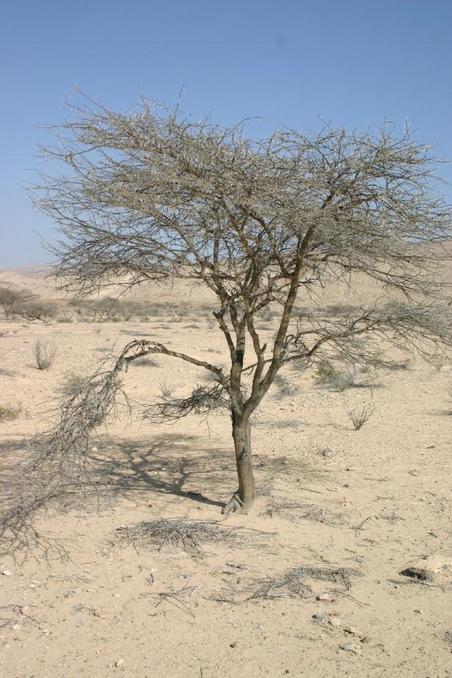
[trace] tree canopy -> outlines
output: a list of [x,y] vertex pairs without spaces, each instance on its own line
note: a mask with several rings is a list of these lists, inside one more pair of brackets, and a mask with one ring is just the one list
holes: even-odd
[[[417,143],[408,128],[398,137],[388,125],[374,134],[327,128],[309,136],[293,130],[279,130],[263,141],[247,137],[245,123],[225,129],[207,119],[197,122],[144,101],[137,111],[117,114],[98,104],[75,112],[75,118],[56,129],[58,144],[45,152],[51,159],[61,161],[68,171],[56,177],[44,177],[37,194],[37,205],[58,223],[62,238],[55,248],[58,275],[78,292],[88,293],[113,283],[127,289],[149,280],[162,282],[178,278],[196,281],[208,287],[217,299],[214,315],[230,356],[229,369],[150,340],[135,340],[125,347],[108,376],[94,379],[90,395],[75,395],[64,412],[71,432],[85,396],[85,407],[98,401],[103,415],[109,408],[116,377],[132,359],[151,353],[159,353],[203,367],[214,376],[210,386],[196,389],[186,400],[159,403],[159,413],[165,417],[183,415],[219,404],[230,407],[240,488],[229,508],[248,507],[254,498],[249,417],[262,400],[283,364],[296,361],[305,366],[327,349],[333,356],[359,362],[385,360],[375,338],[426,349],[426,344],[450,343],[450,317],[440,304],[445,290],[435,272],[439,261],[448,254],[440,247],[451,235],[451,207],[432,190],[437,165],[427,146]],[[330,282],[347,282],[355,273],[373,279],[387,291],[396,290],[398,299],[375,300],[369,307],[342,308],[332,315],[328,307],[312,308],[303,302]],[[269,305],[276,309],[276,331],[272,342],[263,341],[258,314]],[[91,430],[99,419],[94,407],[85,428]]]

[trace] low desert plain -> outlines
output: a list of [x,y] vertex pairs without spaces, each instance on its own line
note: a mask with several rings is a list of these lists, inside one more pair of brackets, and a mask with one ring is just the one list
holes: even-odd
[[[187,678],[332,677],[443,678],[452,674],[452,644],[450,466],[452,419],[452,359],[446,355],[426,362],[414,353],[397,352],[397,367],[360,373],[348,366],[348,382],[339,389],[320,382],[316,369],[286,368],[253,418],[253,446],[258,496],[249,515],[222,516],[221,507],[237,486],[228,411],[217,411],[158,426],[142,417],[143,406],[163,393],[181,397],[206,380],[205,370],[160,355],[132,364],[122,380],[129,399],[120,401],[114,416],[98,429],[90,447],[93,480],[79,492],[65,487],[32,516],[23,536],[5,533],[0,566],[0,674],[6,678]],[[7,411],[0,423],[1,497],[5,511],[12,507],[29,479],[20,478],[21,467],[38,436],[55,425],[63,396],[82,379],[109,364],[128,341],[141,336],[220,365],[227,365],[227,351],[212,315],[212,301],[205,291],[179,283],[169,288],[147,287],[133,293],[134,313],[86,312],[35,270],[0,271],[0,283],[31,291],[58,309],[53,319],[29,321],[19,317],[0,318],[0,403]],[[35,351],[37,340],[57,351],[48,369],[37,369]],[[348,292],[328,290],[328,303],[351,303]],[[274,333],[276,313],[262,319],[263,332]],[[351,413],[370,412],[361,428],[354,429]],[[374,293],[358,285],[359,295]]]

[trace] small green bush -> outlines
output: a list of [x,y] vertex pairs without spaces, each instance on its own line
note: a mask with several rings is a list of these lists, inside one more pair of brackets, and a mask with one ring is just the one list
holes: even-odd
[[356,377],[355,371],[349,367],[345,369],[338,369],[329,360],[322,360],[318,363],[315,378],[315,383],[341,392],[355,385]]
[[132,367],[133,366],[146,367],[160,367],[159,363],[152,358],[144,356],[142,357],[137,359],[131,362]]
[[0,422],[8,421],[12,421],[16,419],[22,411],[22,407],[19,403],[15,405],[9,403],[4,404],[0,404]]
[[63,378],[63,384],[61,389],[64,395],[69,396],[76,395],[89,385],[89,377],[82,375],[77,374],[73,372],[66,372]]
[[286,378],[281,375],[277,375],[274,380],[274,386],[278,389],[275,395],[275,398],[282,399],[286,397],[290,397],[295,396],[298,392],[299,388]]

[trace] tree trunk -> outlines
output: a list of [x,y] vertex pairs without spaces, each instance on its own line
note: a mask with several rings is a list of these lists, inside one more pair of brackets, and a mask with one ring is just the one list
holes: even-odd
[[254,502],[256,491],[252,461],[251,436],[251,426],[248,418],[233,416],[233,420],[232,433],[234,442],[238,479],[238,489],[222,510],[225,515],[234,512],[248,513],[247,512]]

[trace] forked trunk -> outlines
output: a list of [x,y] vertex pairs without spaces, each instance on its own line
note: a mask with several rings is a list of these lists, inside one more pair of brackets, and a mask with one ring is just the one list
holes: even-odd
[[248,418],[233,418],[233,424],[232,431],[235,451],[238,480],[238,489],[222,510],[226,514],[238,511],[246,513],[253,503],[255,498],[256,490],[252,461],[251,436],[251,426]]

